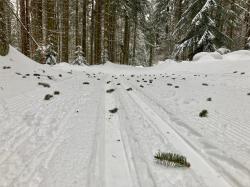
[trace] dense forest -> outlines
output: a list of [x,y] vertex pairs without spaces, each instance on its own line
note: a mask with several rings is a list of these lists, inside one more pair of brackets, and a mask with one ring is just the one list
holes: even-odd
[[58,62],[71,62],[74,60],[76,53],[80,50],[89,65],[96,64],[100,64],[109,61],[120,64],[151,66],[154,62],[169,58],[174,58],[180,60],[192,59],[193,55],[199,52],[206,51],[214,51],[222,47],[232,50],[243,49],[247,47],[248,39],[250,36],[250,0],[70,0],[0,0],[0,40],[1,44],[0,49],[2,55],[7,53],[9,44],[17,48],[24,54],[41,63],[44,63],[44,50],[49,44],[53,49]]

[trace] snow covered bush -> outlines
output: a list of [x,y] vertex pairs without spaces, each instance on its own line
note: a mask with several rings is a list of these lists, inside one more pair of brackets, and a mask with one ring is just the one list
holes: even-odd
[[77,48],[75,52],[75,60],[70,64],[77,65],[82,65],[86,64],[86,58],[84,56],[84,52],[82,51],[82,47],[81,46],[77,46]]
[[56,56],[57,58],[57,53],[54,49],[54,47],[53,43],[49,43],[45,48],[44,50],[45,56],[45,64],[54,65],[57,63],[57,59]]
[[104,64],[109,61],[108,55],[108,51],[105,49],[102,54],[102,64]]
[[222,55],[220,53],[216,52],[199,52],[201,53],[197,53],[195,56],[194,54],[193,61],[199,61],[204,60],[202,61],[213,60],[219,60],[223,59]]

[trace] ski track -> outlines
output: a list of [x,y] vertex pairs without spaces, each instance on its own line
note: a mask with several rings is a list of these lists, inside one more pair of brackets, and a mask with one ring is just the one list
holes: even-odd
[[[71,119],[72,124],[65,133],[62,137],[68,137],[67,140],[63,141],[55,153],[50,156],[52,161],[51,164],[48,164],[49,170],[45,176],[46,181],[42,182],[41,186],[89,186],[87,181],[89,177],[90,173],[94,172],[91,166],[94,159],[100,156],[96,154],[94,149],[92,149],[95,145],[95,137],[98,137],[97,132],[98,134],[97,127],[103,125],[99,122],[103,121],[102,115],[99,115],[103,108],[102,102],[101,102],[103,90],[102,83],[92,92],[91,99],[86,104],[86,105],[79,103],[78,110],[81,115],[77,116],[72,116]],[[101,103],[97,106],[96,103]],[[83,124],[83,119],[85,120]],[[74,145],[72,148],[72,144]]]
[[[39,176],[39,172],[36,168],[40,170],[39,166],[47,164],[53,155],[48,156],[48,153],[55,151],[55,146],[65,128],[66,125],[79,104],[83,106],[86,101],[86,98],[90,98],[90,92],[87,93],[83,90],[76,95],[67,93],[47,103],[47,101],[43,101],[43,104],[39,104],[27,107],[25,102],[22,101],[26,99],[27,104],[31,102],[35,104],[35,100],[41,97],[27,97],[26,94],[21,97],[17,97],[4,103],[8,113],[7,116],[15,111],[22,111],[21,116],[23,116],[23,120],[15,121],[13,119],[9,119],[13,126],[5,136],[4,136],[6,132],[3,132],[1,142],[2,146],[1,147],[2,153],[0,157],[0,182],[1,186],[29,186],[32,176],[36,175]],[[37,92],[31,92],[27,95],[36,95]],[[82,86],[75,78],[76,85]],[[60,88],[60,84],[57,84],[58,88]],[[62,85],[66,83],[63,81]]]
[[[151,119],[151,122],[156,124],[155,125],[157,126],[156,122],[157,123],[158,123],[159,132],[171,132],[170,134],[174,134],[172,138],[171,136],[170,140],[175,140],[177,148],[182,149],[182,151],[185,150],[185,154],[189,156],[191,158],[189,158],[192,164],[193,161],[195,165],[191,167],[193,167],[195,172],[201,176],[205,180],[207,185],[210,186],[216,186],[214,185],[223,186],[231,186],[214,168],[210,166],[209,162],[208,162],[189,144],[174,130],[170,124],[175,122],[171,121],[164,122],[157,114],[152,111],[154,110],[150,107],[144,102],[140,98],[136,93],[136,91],[130,93],[131,100],[132,99],[133,99],[135,104],[139,105],[141,110],[145,113],[147,117]],[[124,87],[125,83],[121,84],[123,85],[124,89],[128,88],[129,86]],[[209,175],[207,174],[210,173]]]
[[[167,83],[183,86],[183,82],[180,78],[185,77],[197,85],[205,82],[214,87],[223,88],[228,92],[232,92],[236,89],[230,86],[231,76],[235,77],[235,85],[243,77],[224,73],[221,78],[214,75],[213,79],[205,80],[205,73],[196,78],[192,73],[186,72],[182,75],[174,75],[177,79],[165,79],[163,74],[158,76],[153,85],[142,81],[134,82],[142,76],[133,77],[120,77],[116,81],[111,74],[100,74],[96,76],[102,79],[97,82],[96,77],[79,71],[76,75],[69,75],[62,79],[48,80],[45,76],[36,82],[48,82],[52,88],[43,88],[38,86],[33,90],[25,91],[15,96],[0,98],[0,187],[47,187],[51,186],[56,187],[66,186],[109,187],[117,186],[122,187],[163,187],[167,186],[176,187],[184,186],[189,187],[219,187],[242,186],[246,187],[250,184],[249,155],[247,151],[250,139],[249,134],[250,128],[248,124],[243,124],[243,120],[237,119],[229,113],[215,111],[209,115],[209,119],[204,119],[201,124],[206,128],[197,128],[190,125],[194,122],[195,111],[191,111],[191,118],[187,111],[180,109],[183,103],[191,107],[199,103],[199,101],[181,97],[175,88],[169,89],[165,92],[161,92],[158,98],[153,95],[153,91],[159,87],[167,87]],[[156,164],[153,156],[158,150],[179,153],[186,156],[192,168],[167,168]],[[242,153],[239,155],[224,154],[231,144]],[[61,94],[48,101],[44,101],[43,97],[48,93],[53,94],[57,89]],[[239,117],[241,113],[246,113],[248,105],[243,103],[242,107],[234,111]],[[202,87],[193,96],[203,95],[208,87]],[[243,92],[247,92],[247,85],[236,87]],[[219,98],[223,98],[223,93],[209,93]],[[118,107],[118,113],[111,114],[109,110]],[[110,88],[116,89],[114,93],[105,93]],[[7,79],[8,75],[6,71],[0,78]],[[82,85],[83,81],[88,81],[91,85]],[[216,135],[216,140],[205,140]],[[140,83],[149,88],[139,88]],[[180,119],[181,115],[185,116],[185,122]],[[134,89],[130,92],[125,90],[130,87]],[[143,77],[148,80],[154,77]],[[121,82],[120,87],[115,83]],[[238,178],[243,178],[240,182]],[[157,99],[161,98],[163,102]],[[208,104],[204,105],[209,108]]]
[[[121,91],[119,94],[121,99],[119,100],[124,104],[121,104],[122,110],[120,115],[124,114],[124,129],[127,133],[127,137],[129,137],[129,146],[131,147],[136,171],[138,178],[140,186],[164,186],[167,184],[170,186],[201,186],[199,185],[206,186],[206,184],[200,178],[200,181],[197,181],[194,176],[199,177],[191,171],[185,170],[184,175],[190,175],[192,172],[191,176],[184,176],[190,178],[190,181],[184,184],[184,181],[172,176],[176,175],[175,171],[169,169],[170,173],[168,177],[167,174],[163,168],[159,168],[155,165],[153,160],[152,155],[156,153],[158,148],[162,148],[164,150],[169,150],[176,151],[171,142],[164,138],[168,135],[164,135],[161,130],[157,128],[157,126],[152,118],[142,110],[142,113],[136,111],[141,111],[141,108],[136,107],[136,102],[130,98],[128,94]],[[146,138],[150,136],[150,140]],[[125,116],[130,116],[129,119]],[[139,124],[143,124],[142,126]]]
[[[214,143],[217,145],[215,148],[212,144],[213,149],[208,149],[207,146],[209,141],[214,141],[207,138],[208,142],[206,142],[204,147],[206,152],[202,151],[203,157],[208,159],[216,169],[219,164],[218,171],[229,181],[236,186],[246,186],[250,183],[249,178],[250,171],[243,164],[249,164],[248,160],[250,154],[245,150],[242,152],[239,148],[239,143],[241,148],[245,147],[245,148],[249,147],[247,142],[249,142],[249,135],[248,137],[249,128],[248,126],[233,119],[231,115],[221,114],[220,117],[214,117],[218,115],[210,115],[209,120],[205,119],[202,125],[205,125],[209,130],[205,132],[208,137],[214,136],[214,134],[222,140],[222,142],[218,142],[218,140]],[[154,95],[148,93],[139,88],[135,84],[130,81],[129,85],[132,85],[133,89],[139,92],[144,99],[148,100],[148,102],[156,106],[157,110],[161,109],[164,115],[171,115],[173,119],[177,122],[177,125],[180,125],[180,121],[173,116],[170,112],[165,110],[166,107],[161,104],[155,99]],[[242,153],[240,154],[235,154],[233,159],[230,155],[225,155],[227,149],[230,149],[232,144],[234,144],[236,149]],[[192,133],[195,138],[195,135],[186,124],[183,127],[187,130],[186,134]],[[234,175],[238,175],[238,178],[242,178],[243,175],[244,180],[238,181]],[[188,136],[185,140],[190,143],[192,137]],[[229,145],[229,147],[225,147],[225,141],[230,141]],[[194,145],[195,150],[199,150],[199,145]],[[180,113],[179,111],[180,115],[178,116],[182,116],[187,115],[184,113]],[[190,115],[189,113],[185,118],[188,119]],[[218,126],[218,120],[222,125]],[[196,139],[201,139],[201,137],[197,137]],[[221,143],[221,147],[217,147]],[[222,124],[226,124],[226,127]],[[223,133],[217,133],[221,131]],[[224,140],[226,136],[227,140]],[[210,136],[207,134],[211,133]],[[222,154],[220,157],[220,152]],[[192,121],[189,122],[192,124]],[[213,133],[210,131],[214,131]],[[226,167],[227,169],[223,169]],[[220,150],[223,149],[224,151]],[[239,158],[236,160],[234,159]],[[202,93],[199,94],[202,95]],[[210,157],[207,156],[210,155]]]

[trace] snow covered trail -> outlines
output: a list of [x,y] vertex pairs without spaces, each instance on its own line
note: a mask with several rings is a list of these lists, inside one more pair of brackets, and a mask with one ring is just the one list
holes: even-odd
[[[184,63],[180,64],[171,62],[150,68],[138,68],[108,63],[104,65],[89,67],[81,67],[62,64],[52,67],[35,63],[11,48],[10,56],[0,58],[0,187],[7,187],[102,187],[209,187],[250,187],[250,125],[250,91],[249,82],[250,66],[249,61],[231,62]],[[178,153],[186,157],[191,166],[190,168],[179,168],[160,166],[154,159],[154,155],[159,151]],[[199,112],[204,109],[208,110],[208,118],[199,118]],[[52,99],[44,100],[46,94],[52,94]]]
[[[140,97],[155,111],[166,121],[170,118],[174,123],[174,128],[184,137],[185,141],[190,143],[197,150],[229,181],[235,186],[248,186],[250,182],[249,157],[249,136],[249,119],[245,117],[249,115],[249,103],[241,100],[248,97],[243,93],[247,93],[247,87],[243,86],[246,81],[242,81],[242,77],[236,76],[231,74],[232,79],[231,82],[236,82],[233,86],[228,84],[225,85],[230,76],[228,75],[219,77],[213,81],[210,77],[209,81],[214,85],[215,88],[207,88],[199,89],[195,91],[192,90],[195,86],[191,84],[197,84],[196,80],[186,81],[184,86],[183,80],[172,80],[173,85],[180,85],[180,88],[177,89],[173,87],[166,89],[168,87],[167,82],[171,82],[170,80],[160,80],[155,82],[154,85],[149,85],[145,88],[141,88],[135,80],[130,80],[127,84],[139,93]],[[208,119],[201,120],[196,117],[198,114],[201,105],[205,105],[211,113]],[[206,94],[208,98],[211,95],[216,102],[212,104],[217,107],[212,107],[206,100]],[[166,90],[168,92],[160,91],[160,95],[156,95],[154,91],[158,89],[161,90]],[[236,90],[235,86],[245,88]],[[235,103],[228,106],[224,103]],[[191,88],[181,88],[188,85]],[[213,112],[214,108],[216,110],[214,115]],[[204,101],[200,103],[199,99]],[[200,84],[205,80],[201,80]],[[185,89],[185,93],[181,91]],[[190,74],[184,75],[187,77]],[[161,76],[156,79],[161,79]]]
[[102,125],[104,118],[102,114],[105,109],[103,104],[104,88],[104,80],[97,82],[96,86],[91,85],[94,81],[90,82],[90,86],[82,84],[84,77],[76,76],[76,77],[60,82],[56,85],[57,89],[62,93],[51,101],[43,101],[44,92],[35,90],[25,94],[8,99],[3,102],[5,119],[2,122],[1,134],[0,163],[0,186],[87,186],[88,176],[90,172],[89,167],[92,158],[97,156],[92,153],[98,126]]
[[[149,132],[155,131],[157,132],[156,137],[161,139],[161,144],[159,140],[159,145],[156,144],[159,148],[164,146],[167,151],[171,150],[172,151],[179,152],[187,156],[191,163],[193,163],[192,168],[193,175],[189,176],[189,180],[200,178],[200,181],[196,181],[199,185],[206,186],[231,186],[205,159],[190,145],[171,127],[176,123],[170,119],[164,121],[159,115],[154,112],[152,108],[143,101],[135,90],[130,92],[123,91],[121,98],[120,96],[121,103],[127,97],[130,101],[126,99],[126,103],[123,104],[123,107],[132,106],[134,107],[126,110],[132,113],[127,115],[131,117],[133,112],[137,117],[141,115],[141,118],[137,119],[130,119],[133,120],[125,123],[128,124],[134,124],[135,127],[131,127],[136,129],[139,125],[138,124],[146,123],[146,128],[152,128]],[[155,176],[152,172],[151,175],[152,179],[151,183],[143,180],[145,184],[141,184],[141,186],[162,186],[166,185],[157,180],[160,174]],[[191,184],[177,184],[179,183],[169,181],[172,186],[177,186],[181,185],[188,186]],[[137,132],[136,137],[139,133],[145,136],[145,126],[139,131],[135,131]],[[157,142],[157,141],[151,137],[154,135],[150,135],[152,143],[151,151],[155,149],[153,145]],[[146,154],[142,148],[145,145],[141,145],[137,148],[141,151],[139,154]],[[130,87],[123,82],[121,91]],[[149,158],[149,164],[152,159],[152,152],[148,154]],[[127,133],[131,135],[132,134],[131,129]],[[148,140],[143,139],[142,142],[148,142]],[[154,166],[149,170],[154,171]],[[195,181],[191,186],[196,186]],[[142,172],[142,167],[138,171]],[[149,146],[151,144],[147,143],[146,145]],[[139,158],[139,155],[134,156]],[[156,175],[157,171],[154,172]],[[172,178],[168,177],[164,176],[167,178]],[[150,167],[150,164],[147,166]]]

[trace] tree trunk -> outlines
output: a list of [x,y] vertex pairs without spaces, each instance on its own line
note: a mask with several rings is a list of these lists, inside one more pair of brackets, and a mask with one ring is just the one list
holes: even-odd
[[[183,10],[183,6],[182,2],[184,1],[181,0],[176,0],[176,9],[174,13],[174,24],[172,25],[177,25],[180,20],[182,16]],[[175,39],[177,41],[181,40],[180,39],[180,36],[183,34],[180,32],[179,31]]]
[[105,4],[104,19],[104,51],[105,55],[107,55],[109,61],[111,61],[110,54],[110,48],[109,50],[110,43],[110,39],[109,35],[110,37],[111,27],[111,17],[110,6],[111,4],[110,0],[105,0]]
[[[33,36],[36,40],[38,44],[42,44],[43,42],[43,8],[42,0],[32,0],[31,3],[31,20],[32,34]],[[36,50],[37,46],[32,41],[32,53],[34,54]]]
[[150,52],[149,65],[150,67],[153,66],[153,61],[154,47],[152,46],[150,46]]
[[124,40],[123,44],[124,42],[123,53],[123,60],[122,64],[124,64],[128,65],[129,63],[129,52],[130,36],[130,27],[129,18],[126,14],[125,18],[125,22],[124,35]]
[[9,46],[7,32],[7,25],[5,13],[7,13],[6,9],[6,5],[4,1],[5,0],[0,0],[0,55],[3,56],[7,55],[9,51]]
[[[20,0],[20,12],[21,20],[23,24],[25,27],[25,28],[21,27],[21,52],[25,55],[29,57],[30,56],[29,41],[29,37],[27,32],[29,32],[29,25],[28,27],[29,20],[28,9],[27,5],[28,7],[28,0]],[[26,27],[27,30],[25,30]]]
[[83,15],[82,22],[82,49],[85,57],[87,58],[87,3],[88,5],[87,0],[83,0],[83,13],[82,17]]
[[76,46],[78,46],[80,41],[79,36],[79,13],[78,9],[79,11],[78,4],[79,6],[79,2],[80,1],[76,0],[76,5],[75,9],[76,13],[75,18],[75,37],[76,41],[75,42]]
[[246,24],[245,39],[245,46],[247,44],[248,40],[248,39],[250,36],[250,0],[248,0],[247,3],[247,11],[249,11],[245,13],[245,20]]
[[102,56],[102,49],[101,45],[102,39],[101,41],[102,37],[101,38],[102,34],[102,2],[103,4],[102,0],[96,0],[95,15],[95,64],[101,64]]
[[116,4],[113,2],[111,6],[111,10],[110,13],[111,11],[110,20],[110,25],[109,30],[110,28],[109,35],[109,45],[108,50],[109,48],[109,54],[110,60],[111,62],[115,62],[117,61],[116,54],[117,51],[116,46],[117,46],[116,43],[116,37],[117,19],[116,21],[117,9],[116,11],[117,7]]
[[137,40],[136,42],[137,38],[137,33],[138,19],[137,15],[135,16],[134,27],[134,31],[133,35],[134,33],[133,44],[133,65],[135,65],[136,52],[136,48]]
[[94,40],[95,24],[95,12],[94,7],[95,9],[94,4],[94,0],[92,0],[91,4],[92,3],[91,21],[91,37],[90,41],[91,39],[90,43],[91,41],[90,48],[90,64],[93,65],[94,63]]
[[63,19],[62,26],[63,30],[62,43],[62,60],[63,62],[67,62],[68,64],[69,60],[69,0],[63,0],[63,17],[62,15]]
[[[228,29],[228,35],[232,40],[234,32],[234,27],[235,26],[231,25],[230,26]],[[234,13],[235,11],[235,0],[231,0],[231,4],[230,7],[231,5],[231,9]]]
[[177,24],[180,20],[183,12],[183,8],[182,3],[183,0],[177,0],[176,3],[175,18],[175,23]]
[[7,31],[8,35],[7,33],[8,39],[8,43],[11,43],[11,39],[12,29],[12,24],[11,26],[12,22],[11,24],[12,19],[11,12],[9,11],[7,11],[7,7],[6,7],[7,21]]
[[29,36],[30,30],[30,8],[29,1],[31,0],[26,0],[25,5],[25,10],[26,8],[25,13],[26,11],[25,16],[25,21],[26,25],[25,25],[27,30],[29,33],[26,32],[26,38],[28,47],[27,56],[30,57],[30,52],[31,54],[30,47],[30,40]]
[[57,50],[58,48],[57,24],[56,19],[56,11],[55,13],[56,5],[56,1],[54,0],[47,0],[46,5],[46,10],[47,16],[46,14],[47,19],[46,24],[47,22],[46,29],[47,30],[46,39],[47,43],[52,43],[54,46],[54,50]]

